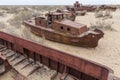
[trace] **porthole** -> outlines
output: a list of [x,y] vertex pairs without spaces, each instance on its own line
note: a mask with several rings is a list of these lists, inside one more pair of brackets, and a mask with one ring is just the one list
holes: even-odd
[[59,27],[63,30],[63,26]]
[[67,31],[70,31],[70,28],[67,28]]
[[38,22],[41,24],[41,21]]

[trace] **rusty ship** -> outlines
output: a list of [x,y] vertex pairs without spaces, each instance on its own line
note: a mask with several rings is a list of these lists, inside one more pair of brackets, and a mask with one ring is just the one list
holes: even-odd
[[85,11],[90,12],[95,11],[97,7],[96,6],[88,5],[83,5],[78,2],[80,1],[76,1],[73,5],[74,6],[66,6],[67,10],[71,11],[72,10],[74,9],[76,11]]
[[92,48],[97,46],[98,44],[99,39],[101,39],[103,37],[104,33],[100,30],[99,29],[89,30],[86,25],[82,24],[69,20],[65,18],[63,13],[59,13],[55,12],[57,13],[53,12],[55,13],[48,13],[46,17],[37,17],[34,19],[26,21],[24,21],[24,24],[25,26],[30,28],[32,33],[33,33],[41,37],[45,37],[43,38],[53,41],[62,43],[71,45],[84,47],[88,47]]
[[107,10],[116,11],[117,7],[106,5],[101,5],[97,8],[99,8],[99,10]]

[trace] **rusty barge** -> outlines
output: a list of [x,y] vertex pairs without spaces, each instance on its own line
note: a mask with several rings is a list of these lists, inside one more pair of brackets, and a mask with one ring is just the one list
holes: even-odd
[[86,25],[82,24],[66,19],[64,19],[64,17],[62,13],[50,13],[46,16],[48,17],[37,17],[33,20],[24,21],[25,26],[30,28],[33,33],[41,37],[45,37],[43,38],[53,41],[62,43],[76,46],[88,47],[93,48],[97,46],[98,44],[99,39],[101,39],[103,37],[104,33],[100,30],[97,29],[93,30],[89,30]]
[[[87,60],[80,57],[75,56],[72,54],[71,54],[54,49],[41,44],[36,43],[26,39],[21,38],[17,36],[2,32],[0,32],[0,44],[3,45],[4,45],[4,47],[0,47],[2,50],[0,51],[6,51],[4,50],[9,49],[18,53],[25,56],[27,59],[31,58],[35,61],[34,62],[38,61],[38,62],[43,64],[47,66],[51,69],[55,70],[60,73],[62,74],[60,78],[60,80],[67,80],[66,77],[68,76],[72,76],[73,80],[105,80],[120,80],[120,79],[114,76],[113,75],[113,70],[107,67],[92,61]],[[54,80],[54,77],[58,74],[51,76],[51,80]],[[31,75],[31,74],[36,71],[32,71],[29,75]],[[8,57],[14,56],[14,54],[13,54]],[[7,54],[9,54],[8,52]],[[15,60],[14,58],[13,60]],[[17,64],[19,64],[18,62]],[[37,70],[36,68],[35,70]]]

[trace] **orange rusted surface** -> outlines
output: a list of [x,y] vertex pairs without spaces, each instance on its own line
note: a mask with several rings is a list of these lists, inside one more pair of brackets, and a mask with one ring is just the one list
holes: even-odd
[[62,43],[71,45],[84,47],[88,47],[92,48],[97,46],[98,45],[98,41],[103,37],[104,33],[100,30],[97,29],[93,30],[89,30],[86,25],[79,23],[66,19],[64,19],[64,17],[62,13],[48,13],[47,18],[39,17],[37,17],[33,20],[24,21],[24,25],[27,27],[30,27],[31,31],[32,32],[37,35],[41,37],[44,37],[49,40]]
[[[90,80],[108,80],[109,78],[109,74],[113,74],[113,71],[109,68],[107,67],[92,61],[87,60],[80,57],[75,56],[69,53],[63,52],[46,46],[41,44],[38,44],[29,40],[24,39],[19,37],[2,32],[0,32],[0,43],[4,45],[17,52],[21,53],[25,55],[25,53],[28,57],[29,58],[33,58],[34,60],[41,61],[39,62],[45,65],[46,65],[52,69],[54,69],[63,74],[63,75],[66,74],[66,73],[71,75],[77,78],[77,79]],[[10,44],[12,45],[8,45],[8,43]],[[12,47],[9,47],[10,46]]]

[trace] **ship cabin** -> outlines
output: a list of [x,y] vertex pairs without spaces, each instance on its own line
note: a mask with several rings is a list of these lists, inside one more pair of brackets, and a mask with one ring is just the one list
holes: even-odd
[[75,22],[64,18],[64,17],[63,13],[48,13],[47,16],[47,18],[39,17],[35,18],[35,23],[36,25],[48,28],[50,28],[58,32],[65,33],[63,34],[68,34],[76,36],[81,34],[87,31],[88,31],[88,29],[86,25]]
[[54,21],[57,21],[55,20],[59,21],[64,19],[64,14],[63,13],[59,13],[55,12],[57,13],[50,13],[46,14],[46,17],[36,17],[35,20],[35,24],[43,27],[48,27],[49,28],[50,27],[51,28]]
[[74,36],[79,35],[87,31],[88,31],[88,29],[86,25],[75,22],[74,22],[70,20],[65,19],[61,21],[55,21],[52,28],[57,31],[60,31],[62,33],[69,34]]

